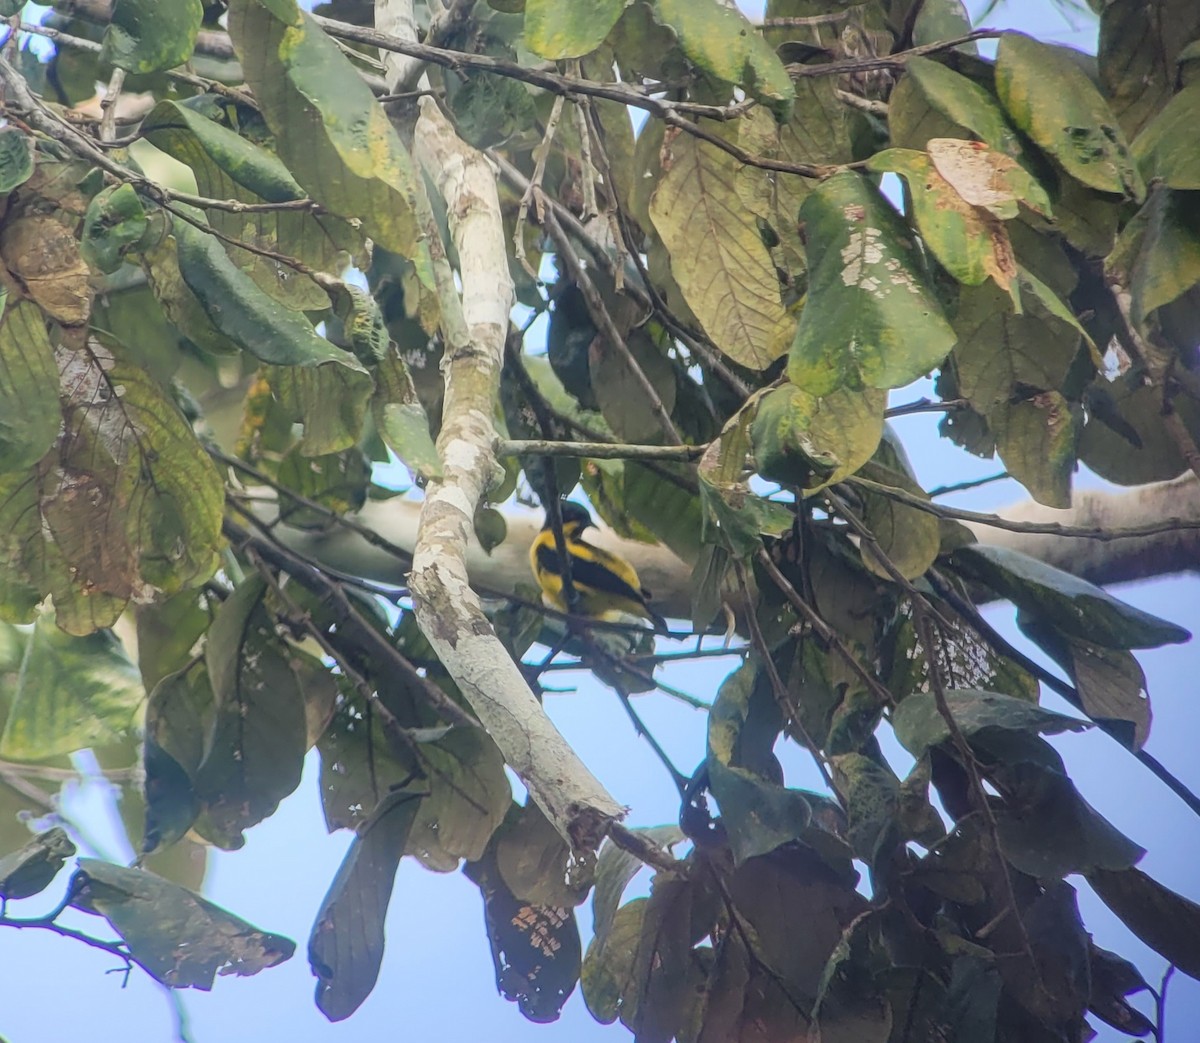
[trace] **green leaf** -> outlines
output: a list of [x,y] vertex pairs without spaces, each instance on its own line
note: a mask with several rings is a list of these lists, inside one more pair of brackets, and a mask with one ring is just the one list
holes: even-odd
[[[206,198],[239,200],[248,203],[281,203],[304,198],[305,192],[277,156],[184,104],[161,100],[142,124],[142,134],[157,148],[190,167],[196,177],[197,191]],[[350,221],[325,213],[315,214],[301,210],[237,213],[214,207],[205,210],[210,226],[227,237],[294,258],[320,271],[337,272],[344,268],[347,259],[361,266],[366,262],[363,236]],[[308,277],[276,260],[224,243],[232,259],[265,293],[292,310],[322,310],[330,306],[327,294]]]
[[[636,856],[618,847],[606,838],[599,851],[595,873],[595,888],[593,894],[593,935],[602,945],[614,926],[621,898],[627,886],[645,865]],[[669,849],[684,839],[684,834],[676,824],[639,828],[632,830],[655,845]],[[584,988],[586,997],[587,988],[585,975]]]
[[[996,768],[1009,798],[1003,806],[995,809],[998,836],[1005,858],[1019,870],[1042,880],[1058,878],[1095,869],[1120,870],[1129,868],[1145,854],[1144,850],[1127,838],[1085,801],[1063,769],[1060,760],[1058,768],[1032,764]],[[1058,759],[1054,751],[1047,749],[1047,756]]]
[[1131,291],[1131,318],[1136,325],[1143,326],[1152,313],[1188,293],[1200,282],[1200,219],[1197,215],[1196,194],[1175,191],[1156,185],[1142,208],[1124,228],[1116,245],[1105,263],[1106,274],[1121,280]]
[[933,292],[926,286],[910,236],[895,212],[869,180],[852,173],[840,173],[821,183],[807,198],[799,215],[806,228],[810,271],[809,291],[789,358],[788,379],[811,394],[823,396],[839,388],[890,388],[904,385],[939,365],[954,344],[954,335]]
[[1172,891],[1135,867],[1118,871],[1094,869],[1087,874],[1087,880],[1102,900],[1138,938],[1192,978],[1200,980],[1200,905]]
[[[356,447],[334,453],[318,456],[303,456],[297,445],[280,462],[276,478],[282,486],[340,515],[360,509],[365,502],[371,475],[370,463],[363,452]],[[329,516],[281,496],[279,520],[297,528],[318,530],[329,529],[331,522]]]
[[732,360],[753,369],[764,369],[784,352],[794,325],[783,307],[778,277],[770,255],[754,225],[746,221],[736,186],[744,168],[734,157],[688,134],[668,135],[662,149],[662,174],[650,202],[650,218],[670,255],[671,271],[687,303],[718,348]]
[[201,663],[164,677],[155,685],[147,704],[143,758],[145,809],[143,851],[148,853],[173,844],[190,830],[202,809],[195,785],[198,771],[205,758],[205,744],[215,719],[216,706],[207,671]]
[[848,819],[846,837],[858,858],[874,866],[879,855],[891,853],[880,848],[889,843],[894,847],[900,840],[897,821],[900,797],[900,784],[892,771],[871,758],[858,753],[847,753],[832,758],[837,788],[844,801]]
[[1174,96],[1134,140],[1130,149],[1146,181],[1161,180],[1168,188],[1184,190],[1200,190],[1200,157],[1195,149],[1188,147],[1189,139],[1200,118],[1200,83],[1190,85]]
[[594,51],[606,38],[630,0],[600,0],[594,3],[581,4],[570,0],[525,0],[525,42],[529,49],[541,57],[553,60],[580,57]]
[[965,577],[985,584],[997,594],[1045,621],[1067,635],[1105,647],[1119,649],[1146,648],[1186,641],[1192,636],[1187,630],[1120,601],[1094,585],[1015,550],[979,544],[955,550],[951,561]]
[[[181,219],[172,221],[171,235],[176,241],[179,272],[188,290],[192,293],[214,328],[234,343],[265,363],[290,366],[311,366],[336,363],[359,376],[356,383],[362,386],[364,397],[371,385],[365,370],[354,356],[320,336],[305,318],[281,306],[266,295],[234,264],[216,237]],[[185,323],[181,328],[188,331],[191,327]]]
[[0,756],[19,761],[37,761],[75,752],[83,748],[111,743],[136,732],[145,695],[137,670],[127,658],[119,641],[108,630],[73,638],[56,627],[53,612],[41,614],[28,636],[11,708],[0,741]]
[[[1042,708],[1025,700],[990,692],[973,690],[947,690],[945,694],[946,704],[954,720],[968,740],[986,729],[1056,734],[1066,731],[1080,731],[1090,726],[1086,723]],[[892,723],[898,741],[916,757],[920,757],[926,750],[946,741],[950,735],[949,726],[939,710],[933,693],[912,693],[903,699],[893,714]]]
[[204,14],[202,0],[173,0],[165,4],[158,0],[117,0],[103,38],[100,61],[136,74],[145,74],[173,68],[182,64],[191,57]]
[[0,326],[0,473],[26,470],[42,458],[55,440],[61,420],[58,404],[58,373],[42,313],[33,302],[19,301],[4,310]]
[[1056,160],[1071,177],[1096,190],[1141,199],[1146,189],[1114,115],[1086,75],[1063,51],[1018,33],[1005,33],[998,47],[996,66],[996,88],[1001,102],[1016,126]]
[[336,687],[327,669],[317,660],[280,640],[263,602],[265,583],[256,577],[243,582],[219,608],[207,635],[205,657],[217,709],[205,756],[196,773],[195,788],[203,806],[200,828],[205,837],[229,849],[243,844],[242,831],[272,814],[281,799],[293,791],[300,780],[307,740],[306,704],[311,701],[332,702]]
[[[1099,76],[1102,88],[1127,135],[1132,138],[1160,111],[1176,89],[1189,44],[1200,36],[1200,10],[1189,0],[1155,0],[1149,9],[1142,0],[1111,0],[1101,8],[1098,48]],[[1147,17],[1152,17],[1167,31],[1147,32]]]
[[[938,556],[941,546],[941,533],[937,517],[882,494],[860,489],[864,502],[863,521],[874,536],[877,548],[904,577],[911,580],[923,575]],[[861,469],[863,477],[928,501],[928,495],[916,480],[900,442],[892,432],[887,431],[873,459]],[[882,579],[892,580],[890,572],[868,547],[861,547],[862,561],[867,570]]]
[[859,470],[873,455],[883,434],[886,393],[872,389],[857,391],[839,388],[819,398],[792,384],[767,391],[759,401],[750,432],[754,457],[759,475],[772,480],[802,485],[807,496],[840,481]]
[[83,258],[89,265],[106,274],[116,272],[125,261],[125,255],[136,248],[143,239],[149,227],[149,219],[141,199],[132,185],[125,183],[104,189],[91,200],[85,217],[80,243],[80,251]]
[[1022,483],[1036,501],[1051,507],[1066,509],[1071,505],[1071,479],[1076,463],[1076,448],[1081,422],[1081,412],[1075,408],[1057,391],[1045,391],[1030,398],[996,406],[987,417],[995,435],[997,451],[1010,475]]
[[375,370],[376,387],[371,399],[371,409],[377,430],[387,445],[412,472],[428,480],[442,477],[440,457],[430,432],[428,416],[417,395],[408,369],[396,349],[390,348]]
[[370,378],[358,366],[352,355],[346,353],[341,361],[348,360],[354,365],[274,366],[265,371],[265,377],[282,413],[292,421],[303,424],[303,433],[296,448],[303,456],[318,457],[350,450],[356,446],[361,435],[371,390]]
[[396,873],[416,811],[418,799],[414,793],[399,791],[387,795],[360,827],[318,911],[309,941],[308,956],[313,973],[317,976],[316,1006],[331,1021],[340,1021],[350,1016],[370,994],[377,980],[384,949],[384,925]]
[[581,987],[587,1008],[594,1018],[603,1024],[611,1024],[620,1016],[631,1022],[636,1015],[636,1006],[628,994],[634,991],[635,983],[631,981],[632,965],[642,933],[648,898],[637,898],[615,910],[609,928],[602,934],[596,931],[582,964]]
[[[906,61],[904,82],[915,88],[925,102],[953,124],[968,131],[991,148],[1017,159],[1024,159],[1024,150],[1017,135],[994,97],[975,81],[954,71],[941,63],[928,58],[913,56]],[[888,111],[895,142],[909,148],[923,147],[930,137],[952,136],[939,133],[931,133],[923,139],[914,139],[913,135],[895,126],[895,118],[904,114],[899,109]]]
[[174,988],[211,989],[217,974],[252,975],[290,959],[295,943],[284,937],[262,931],[196,894],[146,871],[121,867],[92,858],[81,858],[73,884],[73,906],[104,916],[128,946],[132,957],[161,983]]
[[747,738],[760,724],[755,724],[754,715],[761,714],[752,705],[756,669],[751,663],[731,675],[722,685],[709,716],[707,765],[712,793],[721,809],[721,815],[737,865],[804,836],[812,819],[812,807],[806,795],[770,780],[761,772],[772,770],[781,778],[778,765],[768,751],[766,760],[754,765],[761,758],[752,753]]
[[414,165],[381,106],[335,42],[292,0],[234,0],[229,7],[229,29],[249,83],[275,138],[280,158],[308,194],[331,212],[344,218],[361,220],[363,231],[381,246],[414,262],[421,286],[433,288],[432,264],[416,213],[418,197],[424,190]]
[[741,88],[785,117],[795,94],[790,77],[772,48],[742,13],[715,0],[657,0],[654,9],[656,21],[675,30],[681,48],[691,61],[707,73]]
[[67,858],[75,854],[76,848],[63,828],[56,826],[30,839],[21,849],[0,858],[0,899],[7,900],[27,898],[39,893],[47,887],[62,868]]
[[34,167],[33,137],[14,126],[0,128],[0,195],[6,195],[25,182],[31,177]]

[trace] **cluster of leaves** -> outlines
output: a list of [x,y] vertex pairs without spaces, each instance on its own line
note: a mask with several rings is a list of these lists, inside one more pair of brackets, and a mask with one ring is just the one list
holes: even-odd
[[[978,57],[958,0],[876,0],[855,6],[771,0],[762,32],[719,0],[491,0],[437,26],[446,71],[430,70],[460,136],[504,161],[503,220],[517,242],[510,269],[522,304],[551,314],[545,354],[513,347],[502,374],[498,421],[510,437],[707,445],[698,465],[642,460],[513,459],[489,498],[508,500],[521,476],[542,498],[581,487],[621,534],[662,541],[694,569],[693,620],[703,633],[734,584],[753,598],[747,663],[725,681],[711,711],[706,767],[689,792],[683,827],[649,831],[651,844],[691,843],[680,861],[660,851],[650,897],[620,902],[641,863],[622,847],[575,853],[535,806],[514,803],[497,746],[463,714],[459,693],[416,626],[404,598],[326,567],[297,540],[380,496],[371,467],[398,455],[418,477],[436,479],[442,332],[430,240],[450,238],[409,152],[372,93],[373,53],[348,54],[292,0],[230,0],[226,5],[118,0],[107,28],[89,25],[74,2],[49,15],[60,45],[51,60],[0,61],[12,123],[0,131],[0,418],[0,608],[5,683],[0,757],[60,769],[84,746],[109,770],[142,769],[145,788],[126,783],[122,809],[146,869],[81,861],[67,898],[108,918],[132,960],[167,984],[207,987],[218,968],[250,973],[289,957],[292,948],[196,897],[200,844],[233,848],[297,786],[307,751],[319,750],[326,826],[356,834],[308,942],[322,1012],[346,1018],[375,986],[395,868],[406,854],[439,872],[464,867],[483,895],[498,987],[534,1021],[554,1019],[578,980],[596,1018],[623,1020],[641,1040],[826,1039],[1082,1039],[1087,1012],[1135,1035],[1153,1028],[1124,997],[1147,986],[1134,967],[1090,942],[1065,876],[1080,873],[1136,934],[1189,974],[1200,975],[1200,908],[1136,870],[1142,851],[1087,804],[1045,736],[1088,724],[1039,708],[1036,668],[980,625],[974,600],[1004,597],[1073,682],[1058,689],[1133,753],[1142,750],[1151,716],[1134,650],[1187,639],[1186,632],[1026,556],[983,546],[939,515],[886,422],[888,392],[935,371],[947,437],[1002,464],[1042,504],[1068,506],[1077,462],[1125,485],[1179,476],[1198,452],[1193,348],[1200,337],[1200,168],[1187,131],[1200,114],[1193,5],[1155,0],[1153,18],[1174,28],[1166,42],[1141,31],[1145,2],[1105,4],[1097,63],[1015,33],[1002,36],[995,62]],[[106,151],[60,114],[116,68],[157,100],[128,141]],[[72,851],[54,834],[0,862],[0,897],[18,899],[44,889]],[[781,735],[808,748],[829,774],[828,796],[788,788],[773,750]],[[543,620],[516,601],[494,623],[515,659],[527,652]],[[0,777],[3,848],[20,848],[17,811],[46,811]],[[145,173],[166,154],[195,182],[166,188]],[[880,750],[889,728],[915,761],[902,780]],[[594,936],[585,958],[573,910],[594,890]],[[530,179],[548,208],[545,240],[527,233]],[[280,523],[265,521],[251,486],[276,490]],[[546,252],[561,274],[547,290],[527,274]],[[487,546],[505,538],[494,510],[477,523]],[[369,293],[339,278],[350,263],[367,272]],[[880,190],[883,175],[899,176],[902,208]],[[110,631],[136,632],[136,666]],[[358,4],[330,3],[322,11],[355,22]],[[603,206],[610,236],[578,220]],[[869,899],[857,887],[856,859],[870,869]],[[232,426],[218,404],[239,388]],[[627,105],[651,114],[636,136]],[[571,119],[555,103],[572,83]]]

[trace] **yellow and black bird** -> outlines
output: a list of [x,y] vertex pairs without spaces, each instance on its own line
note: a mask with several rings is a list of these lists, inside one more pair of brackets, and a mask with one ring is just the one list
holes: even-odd
[[[560,504],[563,536],[569,558],[572,586],[579,597],[573,611],[589,618],[612,621],[622,614],[644,618],[652,622],[656,630],[666,633],[669,629],[665,619],[648,604],[649,592],[642,587],[634,567],[623,558],[595,546],[583,539],[582,532],[595,525],[589,512],[581,504],[564,500]],[[548,518],[530,547],[531,566],[546,605],[559,611],[568,611],[561,567],[554,531]]]

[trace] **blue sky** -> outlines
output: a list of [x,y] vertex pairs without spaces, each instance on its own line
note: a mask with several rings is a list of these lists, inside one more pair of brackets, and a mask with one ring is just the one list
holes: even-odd
[[[347,834],[325,835],[316,790],[316,761],[311,757],[302,786],[271,819],[250,831],[243,851],[213,854],[206,891],[213,900],[264,928],[295,938],[300,949],[290,963],[248,979],[219,979],[212,994],[186,994],[192,1037],[200,1043],[259,1039],[266,1033],[297,1043],[374,1041],[393,1038],[462,1040],[486,1038],[491,1043],[618,1042],[629,1038],[624,1029],[593,1023],[576,992],[558,1024],[533,1026],[495,993],[477,889],[460,875],[435,876],[408,862],[401,867],[388,920],[388,948],[377,989],[355,1016],[340,1025],[329,1025],[312,1004],[313,981],[302,950],[314,915],[349,841]],[[173,1016],[161,989],[136,970],[125,989],[110,957],[48,933],[0,931],[0,1033],[11,1043],[74,1039],[98,1043],[155,1043],[173,1038]],[[1149,850],[1141,866],[1166,884],[1199,900],[1197,822],[1172,795],[1106,737],[1090,733],[1056,740],[1083,795],[1118,827]],[[647,746],[634,737],[612,694],[580,676],[578,693],[548,697],[547,710],[593,770],[632,811],[631,824],[648,825],[672,821],[678,811],[673,790]],[[1149,749],[1195,790],[1200,790],[1200,759],[1195,756],[1196,713],[1192,696],[1200,659],[1193,644],[1140,653],[1156,714]],[[900,426],[921,481],[930,486],[954,477],[994,473],[996,464],[977,461],[936,437],[934,419],[911,416]],[[640,698],[638,709],[682,769],[689,770],[703,755],[704,715],[660,694]],[[1095,23],[1082,13],[1063,18],[1049,3],[1018,0],[994,10],[986,24],[1027,29],[1042,38],[1094,50]],[[1133,604],[1186,625],[1200,618],[1200,582],[1178,577],[1116,591]],[[1099,944],[1133,958],[1153,985],[1162,971],[1162,961],[1138,942],[1077,880],[1084,917]],[[1172,984],[1169,1008],[1173,1042],[1200,1020],[1200,984],[1178,974]],[[664,680],[692,693],[710,698],[730,664],[710,660],[664,672]],[[101,794],[81,794],[75,810],[105,847],[120,857]],[[1021,497],[1020,489],[988,487],[956,502],[984,510]],[[786,756],[789,784],[819,789],[815,772],[802,756]],[[996,607],[988,613],[1010,638],[1019,642],[1010,610]],[[55,892],[13,908],[16,915],[34,915],[53,903]],[[73,924],[96,932],[103,923],[78,914]],[[1102,1041],[1126,1038],[1098,1024]]]

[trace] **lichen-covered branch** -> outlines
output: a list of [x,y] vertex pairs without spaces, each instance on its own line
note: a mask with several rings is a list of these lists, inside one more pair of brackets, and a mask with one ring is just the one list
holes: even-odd
[[[427,223],[435,263],[445,345],[444,370],[446,393],[438,445],[444,477],[430,484],[420,515],[409,582],[419,626],[478,717],[547,816],[576,847],[594,849],[609,826],[623,810],[583,764],[546,715],[519,670],[497,638],[470,583],[467,560],[475,510],[496,471],[494,411],[513,296],[495,170],[486,157],[464,143],[430,98],[423,98],[414,136],[414,153],[446,201],[451,231],[460,260],[461,299],[457,292],[431,216]],[[388,25],[404,20],[403,0],[377,0],[377,16]]]

